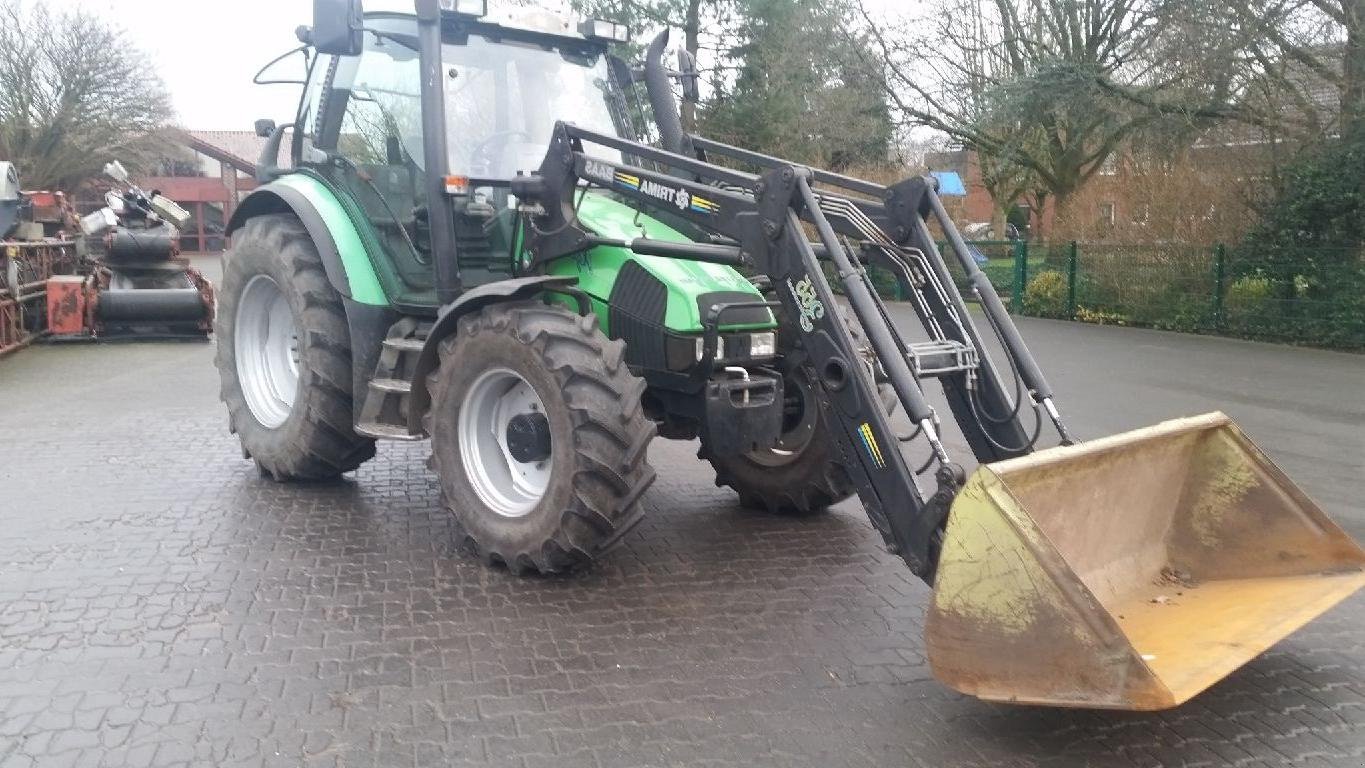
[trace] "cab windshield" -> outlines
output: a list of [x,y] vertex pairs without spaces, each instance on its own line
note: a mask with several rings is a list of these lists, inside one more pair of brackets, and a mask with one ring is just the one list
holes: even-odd
[[505,40],[497,44],[471,34],[466,45],[445,45],[447,129],[451,172],[479,178],[511,179],[519,171],[538,170],[547,152],[555,122],[562,119],[594,131],[615,135],[619,134],[612,116],[606,56],[599,54],[578,55]]
[[[464,43],[448,43],[443,47],[446,124],[450,173],[493,181],[511,179],[519,172],[537,170],[546,155],[555,122],[562,119],[605,134],[620,135],[613,113],[606,56],[601,53],[581,53],[504,39],[496,42],[472,33]],[[349,155],[382,157],[391,152],[385,144],[396,138],[409,162],[424,172],[419,66],[416,51],[394,38],[368,36],[364,58],[353,74],[352,98],[369,106],[351,110],[340,141]],[[364,122],[354,115],[369,115]]]

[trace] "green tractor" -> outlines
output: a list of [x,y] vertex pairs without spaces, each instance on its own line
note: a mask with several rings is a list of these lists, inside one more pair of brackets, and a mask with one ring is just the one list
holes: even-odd
[[[855,493],[886,545],[935,588],[925,632],[929,660],[940,680],[986,700],[1153,710],[1185,701],[1365,584],[1365,555],[1221,413],[1179,420],[1081,444],[1071,436],[1042,371],[926,176],[884,187],[684,133],[673,95],[675,81],[695,89],[694,67],[665,68],[666,34],[654,39],[638,71],[610,53],[626,31],[607,21],[573,23],[533,10],[492,21],[482,0],[417,0],[414,14],[363,14],[359,0],[316,0],[314,25],[299,32],[310,67],[293,124],[257,123],[267,141],[258,187],[233,214],[216,330],[223,397],[246,456],[276,480],[327,480],[355,469],[375,454],[375,440],[429,440],[443,499],[471,550],[516,572],[562,572],[595,560],[640,520],[643,495],[655,477],[647,452],[654,437],[692,440],[744,502],[776,511],[816,511]],[[893,324],[868,275],[872,265],[890,271],[924,328],[920,341]],[[936,381],[978,467],[970,476],[940,439],[941,416],[922,388]],[[639,141],[640,84],[647,93],[659,145]],[[980,323],[998,342],[1008,367],[996,367]],[[289,170],[275,166],[285,135],[292,135]],[[1179,601],[1161,599],[1174,577],[1182,587]],[[908,428],[892,425],[891,406],[903,408]],[[1041,448],[1045,423],[1061,444]]]
[[[538,168],[560,118],[623,138],[634,138],[624,97],[633,74],[608,53],[622,28],[596,21],[571,29],[557,17],[529,11],[496,24],[466,2],[447,12],[428,2],[427,17],[393,14],[351,16],[319,7],[319,24],[301,32],[312,55],[300,112],[291,126],[257,125],[272,140],[262,163],[262,182],[233,215],[217,331],[223,396],[245,452],[266,475],[279,480],[325,480],[355,469],[375,454],[375,440],[430,440],[444,498],[473,550],[515,570],[560,571],[591,560],[639,520],[641,496],[655,477],[646,455],[652,438],[702,439],[705,455],[745,502],[777,511],[809,512],[848,497],[854,489],[829,447],[828,426],[812,402],[772,309],[757,285],[729,264],[633,253],[625,242],[641,238],[664,250],[703,235],[679,216],[644,215],[612,193],[586,193],[576,205],[576,222],[614,243],[538,262],[527,252],[525,222],[511,188],[518,172]],[[291,170],[271,167],[286,133],[292,137]],[[423,93],[423,67],[434,64],[441,88]],[[440,35],[431,60],[423,59],[423,34]]]

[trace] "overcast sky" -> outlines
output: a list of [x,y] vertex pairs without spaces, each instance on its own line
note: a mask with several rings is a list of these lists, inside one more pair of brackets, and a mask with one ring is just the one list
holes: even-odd
[[[184,0],[169,3],[164,0],[45,0],[53,9],[78,9],[102,14],[127,30],[131,42],[148,56],[148,67],[160,75],[172,95],[181,126],[204,130],[249,130],[256,118],[271,118],[283,122],[292,119],[300,95],[298,86],[252,86],[251,77],[269,60],[297,45],[293,32],[297,26],[310,23],[312,0]],[[366,10],[411,9],[412,0],[366,0]],[[914,0],[868,0],[868,5],[889,10],[905,6]],[[546,7],[556,7],[556,0],[545,0]]]

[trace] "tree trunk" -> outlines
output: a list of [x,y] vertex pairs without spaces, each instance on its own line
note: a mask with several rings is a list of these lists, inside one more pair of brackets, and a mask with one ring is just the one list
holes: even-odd
[[1053,190],[1054,212],[1051,235],[1066,240],[1074,239],[1078,234],[1081,224],[1078,218],[1082,213],[1075,204],[1075,190]]
[[[699,52],[700,12],[701,0],[689,0],[685,20],[685,48],[692,56],[695,62]],[[686,98],[685,92],[681,103],[680,114],[683,129],[691,134],[696,131],[697,104],[693,100]]]
[[1031,219],[1034,224],[1032,228],[1032,241],[1040,243],[1045,243],[1052,230],[1047,218],[1047,206],[1049,194],[1046,190],[1038,190],[1032,196],[1032,204]]
[[1008,212],[1014,203],[1011,202],[1007,203],[998,201],[995,206],[991,223],[991,239],[1002,240],[1007,240]]

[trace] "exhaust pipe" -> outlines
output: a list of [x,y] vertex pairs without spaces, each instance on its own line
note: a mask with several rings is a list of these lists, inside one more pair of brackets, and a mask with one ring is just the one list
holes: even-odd
[[650,102],[660,134],[662,149],[690,157],[694,156],[690,140],[684,131],[678,106],[672,90],[669,73],[663,62],[663,55],[669,41],[669,31],[665,29],[656,36],[647,49],[645,69],[645,82]]

